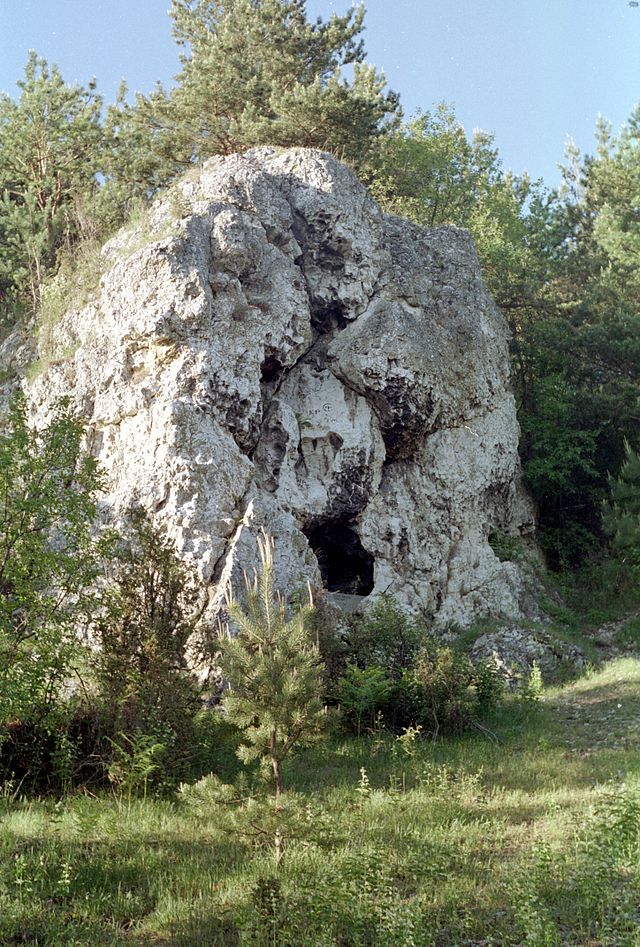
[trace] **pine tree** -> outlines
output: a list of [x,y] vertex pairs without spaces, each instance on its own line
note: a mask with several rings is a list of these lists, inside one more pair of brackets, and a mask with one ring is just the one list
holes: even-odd
[[612,136],[610,125],[601,120],[598,127],[598,154],[590,168],[591,187],[597,206],[593,229],[595,239],[617,270],[617,288],[621,295],[637,305],[638,293],[640,286],[640,175],[640,105],[636,107],[618,136]]
[[[236,635],[223,639],[221,666],[231,689],[223,703],[230,720],[242,730],[244,741],[237,753],[245,764],[258,759],[263,770],[273,776],[275,811],[279,811],[283,785],[283,763],[295,748],[312,743],[319,737],[325,717],[321,698],[322,686],[321,682],[322,666],[317,648],[311,643],[305,621],[311,606],[299,607],[288,620],[285,601],[274,593],[274,540],[265,533],[258,540],[261,568],[252,580],[246,578],[246,608],[234,600],[229,593],[228,614],[238,630]],[[283,858],[283,842],[280,832],[276,830],[275,841],[277,866]]]
[[[171,10],[176,41],[184,50],[175,88],[168,93],[159,86],[149,97],[138,95],[134,106],[122,99],[110,111],[107,120],[116,137],[112,176],[138,189],[143,181],[151,191],[172,178],[190,164],[217,154],[230,154],[258,145],[318,147],[357,165],[366,160],[378,137],[397,116],[399,109],[397,95],[385,90],[385,77],[364,63],[365,54],[362,39],[364,8],[351,8],[344,16],[332,15],[328,21],[308,22],[305,0],[173,0]],[[345,66],[354,69],[351,81],[341,73]]]
[[91,222],[91,205],[99,185],[96,176],[103,160],[102,101],[92,81],[86,89],[65,83],[58,69],[31,52],[23,80],[19,82],[20,96],[16,102],[6,95],[0,95],[0,233],[4,237],[0,251],[0,290],[9,304],[28,303],[34,308],[38,306],[45,277],[55,265],[60,250],[73,244]]
[[622,555],[634,571],[640,572],[640,454],[625,442],[626,455],[619,476],[611,481],[611,501],[605,508],[603,519],[606,531],[611,537],[614,548]]

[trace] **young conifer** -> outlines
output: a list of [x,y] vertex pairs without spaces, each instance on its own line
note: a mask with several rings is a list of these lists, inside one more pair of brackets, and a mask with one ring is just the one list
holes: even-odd
[[[223,703],[229,718],[243,731],[244,742],[237,752],[245,764],[258,759],[263,770],[273,776],[276,814],[280,809],[280,800],[283,788],[283,762],[295,748],[312,743],[320,734],[324,720],[321,687],[322,666],[317,648],[311,642],[304,620],[312,605],[298,607],[288,619],[285,601],[274,590],[274,540],[264,532],[258,540],[261,568],[252,579],[246,576],[246,606],[240,605],[229,592],[228,613],[237,630],[236,636],[228,635],[222,642],[222,669],[230,687]],[[276,830],[276,863],[280,863],[283,853],[282,839]]]

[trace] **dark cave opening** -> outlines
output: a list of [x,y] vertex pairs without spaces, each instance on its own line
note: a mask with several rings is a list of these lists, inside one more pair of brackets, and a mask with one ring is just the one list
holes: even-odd
[[321,305],[316,303],[312,307],[311,321],[314,328],[321,334],[327,333],[335,329],[344,329],[349,322],[344,315],[345,307],[340,301],[335,300],[329,303],[325,303]]
[[273,355],[267,355],[264,359],[261,365],[261,382],[269,384],[277,379],[283,367],[278,358]]
[[353,528],[344,522],[328,522],[304,530],[310,545],[318,561],[326,591],[366,596],[374,589],[374,557],[364,549],[359,537]]

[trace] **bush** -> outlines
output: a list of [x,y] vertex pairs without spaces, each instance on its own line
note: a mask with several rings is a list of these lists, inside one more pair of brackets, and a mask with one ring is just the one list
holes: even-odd
[[350,660],[362,668],[373,666],[385,669],[393,680],[398,681],[401,677],[403,672],[412,666],[414,658],[426,634],[425,630],[413,619],[400,610],[396,603],[388,597],[382,595],[363,616],[355,616],[351,620],[346,640]]
[[348,664],[344,675],[339,679],[336,691],[346,724],[360,736],[363,725],[369,728],[374,728],[378,714],[383,714],[386,707],[396,688],[386,671],[376,666],[360,669],[356,664]]
[[419,623],[403,613],[392,600],[382,597],[366,615],[352,618],[343,641],[326,633],[320,639],[331,656],[345,662],[340,678],[328,687],[328,694],[340,705],[346,727],[354,733],[377,726],[381,719],[392,731],[417,726],[435,735],[441,732],[456,733],[474,725],[500,701],[503,691],[502,682],[492,667],[485,663],[473,663],[461,653],[429,637]]
[[[107,575],[103,610],[94,623],[99,649],[96,655],[98,698],[115,754],[124,768],[122,758],[146,736],[163,746],[162,778],[184,775],[189,770],[191,753],[196,745],[194,720],[201,706],[199,689],[187,666],[186,650],[200,616],[198,587],[177,556],[173,545],[140,509],[130,513],[131,541],[120,550]],[[153,772],[160,778],[160,768]]]
[[473,726],[477,720],[498,703],[502,695],[502,685],[496,672],[488,664],[474,664],[464,655],[435,641],[428,641],[417,656],[413,670],[406,676],[405,685],[410,712],[414,722],[435,735],[442,730],[449,733],[458,733]]
[[48,425],[38,432],[28,425],[25,399],[19,396],[9,406],[0,436],[0,723],[14,719],[25,720],[47,703],[53,703],[78,662],[81,649],[76,631],[93,609],[92,587],[98,567],[98,546],[92,538],[96,494],[102,482],[95,461],[82,451],[83,428],[65,400],[58,403]]

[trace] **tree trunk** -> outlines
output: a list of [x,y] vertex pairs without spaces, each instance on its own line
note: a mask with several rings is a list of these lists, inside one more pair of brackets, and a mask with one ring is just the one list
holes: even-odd
[[[280,799],[282,792],[282,778],[281,761],[272,756],[272,766],[275,783],[275,813],[278,814],[280,810]],[[284,857],[284,840],[278,827],[275,833],[274,843],[275,855],[275,865],[276,871],[279,871]],[[275,731],[272,735],[272,750],[275,750]]]
[[275,782],[275,793],[276,809],[278,809],[283,787],[281,765],[280,761],[272,758],[272,766]]

